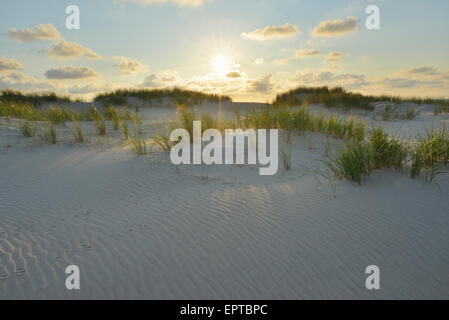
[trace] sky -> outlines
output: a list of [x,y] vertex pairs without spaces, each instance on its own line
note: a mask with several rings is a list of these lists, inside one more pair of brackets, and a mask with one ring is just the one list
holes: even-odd
[[[298,0],[76,0],[2,1],[0,13],[0,88],[18,89],[29,92],[42,92],[53,90],[59,93],[90,99],[96,94],[118,88],[153,88],[178,87],[229,95],[236,101],[268,102],[278,93],[300,86],[342,86],[349,90],[366,94],[380,94],[449,98],[449,0],[393,0],[374,1]],[[79,8],[80,29],[66,28],[66,8],[73,4]],[[365,10],[370,4],[379,7],[379,29],[369,30],[366,26],[368,15]]]

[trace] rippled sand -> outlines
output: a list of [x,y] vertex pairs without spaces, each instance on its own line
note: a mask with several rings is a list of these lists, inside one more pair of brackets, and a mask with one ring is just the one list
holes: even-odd
[[[347,182],[338,182],[335,193],[329,184],[314,173],[319,168],[326,138],[316,133],[295,138],[293,170],[285,173],[282,169],[275,177],[260,177],[256,166],[180,166],[178,171],[169,161],[167,153],[158,152],[146,157],[133,157],[127,149],[117,146],[101,150],[90,145],[64,145],[14,148],[0,154],[0,299],[29,298],[213,299],[394,298],[449,298],[449,177],[441,176],[433,183],[409,179],[408,174],[389,171],[374,173],[361,187]],[[372,264],[379,265],[381,272],[381,290],[372,292],[365,289],[365,268]],[[81,291],[70,291],[65,288],[65,268],[71,264],[79,265],[81,272]]]

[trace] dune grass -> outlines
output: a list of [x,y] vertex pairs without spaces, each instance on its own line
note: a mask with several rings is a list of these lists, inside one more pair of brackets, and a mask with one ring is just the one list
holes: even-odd
[[156,133],[154,139],[153,138],[154,143],[160,147],[163,150],[167,151],[171,150],[172,146],[173,146],[173,142],[171,142],[169,136],[161,133]]
[[437,115],[445,113],[449,113],[449,102],[441,102],[434,110],[434,115]]
[[221,129],[225,127],[225,122],[221,122],[214,118],[209,114],[203,114],[197,115],[191,107],[184,103],[176,103],[177,113],[177,120],[173,123],[169,123],[170,127],[182,128],[188,131],[190,136],[191,142],[193,142],[193,121],[201,121],[201,129],[202,133],[208,129],[214,128],[215,129]]
[[84,118],[82,114],[76,111],[66,108],[57,107],[51,106],[50,108],[45,111],[45,119],[52,122],[56,123],[65,124],[66,121],[70,121],[74,119],[78,120],[79,121],[83,120]]
[[411,177],[414,178],[420,175],[420,174],[424,169],[426,172],[426,179],[429,172],[432,178],[435,171],[447,165],[449,161],[449,131],[445,128],[433,128],[426,131],[425,135],[419,135],[418,140],[411,154]]
[[24,137],[32,137],[34,136],[36,132],[36,128],[34,127],[30,121],[26,120],[22,122],[19,127],[20,131]]
[[99,118],[95,120],[95,124],[97,129],[98,136],[99,135],[103,136],[106,135],[106,124],[103,118],[104,117],[99,117]]
[[180,88],[174,88],[172,89],[118,89],[112,92],[99,94],[94,98],[94,101],[104,101],[111,104],[126,105],[128,97],[133,97],[141,100],[150,102],[154,100],[161,101],[165,98],[173,99],[176,103],[183,104],[208,102],[231,101],[229,96],[213,94],[207,94],[202,92],[182,89]]
[[114,130],[118,130],[121,120],[121,115],[119,111],[115,108],[111,106],[104,106],[103,111],[104,117],[106,120],[111,121],[112,126]]
[[60,103],[81,102],[81,99],[74,99],[68,96],[60,95],[56,94],[53,90],[46,93],[39,94],[31,93],[24,93],[17,90],[6,89],[1,91],[0,96],[0,102],[10,104],[26,104],[35,106],[39,106],[43,103]]
[[283,166],[285,170],[290,170],[291,168],[291,164],[292,142],[292,128],[288,128],[290,129],[284,129],[281,133],[281,139],[282,139],[280,147],[280,151],[281,159]]
[[304,104],[306,105],[313,104],[323,104],[328,108],[340,106],[344,108],[358,108],[373,111],[374,107],[370,104],[374,100],[359,94],[349,92],[340,87],[330,89],[326,87],[316,87],[312,88],[302,87],[297,88],[284,93],[278,94],[272,104],[275,106],[296,106]]
[[74,138],[75,142],[79,143],[83,143],[85,141],[84,136],[80,125],[77,120],[73,120],[73,124],[74,128],[70,129],[71,132]]
[[57,135],[55,127],[53,122],[51,121],[49,121],[47,127],[47,131],[45,134],[46,139],[49,143],[53,144],[56,144],[57,142]]
[[45,114],[41,110],[37,110],[36,108],[29,104],[23,103],[10,103],[0,102],[0,116],[5,117],[8,121],[13,118],[26,120],[31,121],[36,121],[45,120]]
[[373,170],[394,167],[398,169],[402,168],[406,163],[408,154],[410,148],[405,141],[395,136],[390,136],[383,127],[376,127],[378,128],[373,128],[369,137],[368,142],[371,152]]
[[137,130],[132,134],[131,134],[128,140],[128,143],[133,154],[139,156],[148,154],[147,153],[147,146],[145,138],[144,138],[142,133]]
[[57,123],[64,123],[73,119],[81,120],[84,118],[82,114],[71,109],[53,106],[44,109],[25,103],[8,103],[0,102],[0,116],[2,116],[9,120],[10,118],[22,119],[30,121],[51,121]]
[[339,179],[344,179],[356,182],[361,185],[363,176],[365,177],[375,170],[393,167],[398,169],[402,168],[406,163],[409,150],[409,146],[397,137],[390,137],[386,131],[381,127],[373,128],[367,140],[347,140],[344,147],[338,150],[336,157],[332,159],[326,158],[323,161],[329,170]]
[[[441,99],[429,98],[405,97],[382,95],[376,96],[364,95],[350,92],[340,87],[330,88],[326,86],[322,87],[299,87],[283,93],[278,94],[272,103],[273,106],[278,107],[307,105],[312,104],[324,104],[326,108],[341,107],[344,109],[356,108],[365,110],[374,111],[374,107],[371,103],[383,101],[388,101],[392,103],[411,102],[419,104],[440,104],[447,105],[447,101]],[[412,116],[415,114],[411,111],[406,116]]]
[[96,107],[92,106],[90,111],[89,114],[89,118],[94,122],[97,129],[97,133],[102,136],[106,135],[106,124],[103,116],[98,110]]
[[128,140],[129,136],[129,128],[128,121],[126,119],[122,119],[121,124],[121,131],[125,140]]
[[344,147],[339,150],[335,159],[325,158],[323,161],[336,178],[354,181],[361,185],[362,177],[369,175],[373,169],[373,159],[371,149],[368,143],[364,141],[354,141],[350,142],[347,142]]
[[270,129],[286,129],[297,130],[298,132],[307,131],[318,131],[342,139],[352,139],[361,140],[365,138],[366,125],[364,121],[357,120],[352,116],[346,119],[338,118],[331,116],[325,116],[324,114],[316,115],[310,111],[307,107],[302,107],[298,110],[292,111],[287,108],[277,108],[267,107],[262,110],[256,111],[254,109],[242,118],[239,123],[244,129],[248,128],[259,129],[257,128]]
[[408,108],[406,112],[405,118],[409,120],[411,120],[415,119],[418,114],[418,111],[414,108]]
[[440,128],[428,130],[425,135],[419,136],[416,143],[408,142],[395,136],[391,136],[381,127],[373,129],[370,135],[366,141],[349,140],[342,149],[339,150],[335,158],[331,159],[327,158],[323,160],[328,169],[338,178],[358,182],[356,183],[361,184],[362,178],[367,176],[375,170],[388,168],[405,169],[409,170],[411,178],[419,176],[422,171],[426,171],[426,180],[433,180],[437,172],[442,172],[443,167],[447,166],[449,159],[449,134],[446,128]]

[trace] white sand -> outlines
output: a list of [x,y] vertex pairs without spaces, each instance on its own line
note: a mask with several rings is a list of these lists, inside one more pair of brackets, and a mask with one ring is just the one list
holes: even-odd
[[[347,182],[338,182],[335,190],[323,179],[318,183],[315,171],[320,168],[326,138],[320,134],[307,134],[294,139],[292,171],[281,170],[273,177],[260,177],[256,166],[180,166],[179,171],[169,162],[167,153],[157,151],[145,157],[134,157],[120,142],[120,134],[115,132],[105,141],[93,136],[89,144],[71,144],[69,135],[63,138],[65,129],[58,128],[62,141],[57,145],[38,145],[38,139],[22,138],[13,124],[8,126],[0,124],[0,299],[29,298],[79,299],[84,298],[163,299],[247,299],[356,298],[449,298],[449,176],[439,175],[436,182],[426,183],[421,179],[411,180],[406,172],[384,171],[373,174],[360,186]],[[416,120],[386,123],[390,128],[425,128],[434,122],[446,124],[448,118],[421,114]],[[65,289],[65,267],[71,264],[79,265],[81,272],[81,290],[76,292]],[[381,291],[365,290],[365,268],[373,263],[381,269]],[[170,116],[162,107],[141,111],[148,115]]]

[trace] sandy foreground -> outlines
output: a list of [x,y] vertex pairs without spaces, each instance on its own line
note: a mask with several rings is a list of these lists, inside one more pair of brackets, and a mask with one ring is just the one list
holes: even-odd
[[[361,186],[343,181],[332,184],[317,173],[324,168],[321,162],[327,138],[317,132],[294,137],[291,171],[284,171],[281,167],[275,176],[259,176],[258,166],[247,165],[207,166],[181,165],[178,169],[170,162],[168,153],[154,149],[148,156],[134,157],[117,133],[108,127],[108,138],[98,138],[93,132],[87,144],[73,144],[64,128],[57,128],[61,143],[54,145],[41,144],[37,138],[23,138],[17,128],[1,119],[0,124],[0,299],[32,298],[73,299],[272,299],[449,298],[449,175],[440,175],[431,184],[421,179],[410,180],[408,173],[390,170],[373,173]],[[448,124],[448,116],[433,116],[430,106],[423,106],[417,119],[382,122],[389,130],[411,137],[429,127]],[[147,135],[151,138],[151,125],[174,115],[174,110],[160,105],[140,111],[145,115]],[[375,264],[381,270],[381,291],[368,291],[365,287],[365,267]],[[81,291],[68,291],[65,286],[65,268],[72,264],[79,266],[81,273]],[[214,114],[220,107],[210,104],[202,108]],[[231,106],[222,105],[225,118],[233,112]],[[359,117],[374,121],[371,114],[360,112]],[[82,123],[85,132],[94,131],[90,123]],[[330,138],[333,147],[341,142]]]

